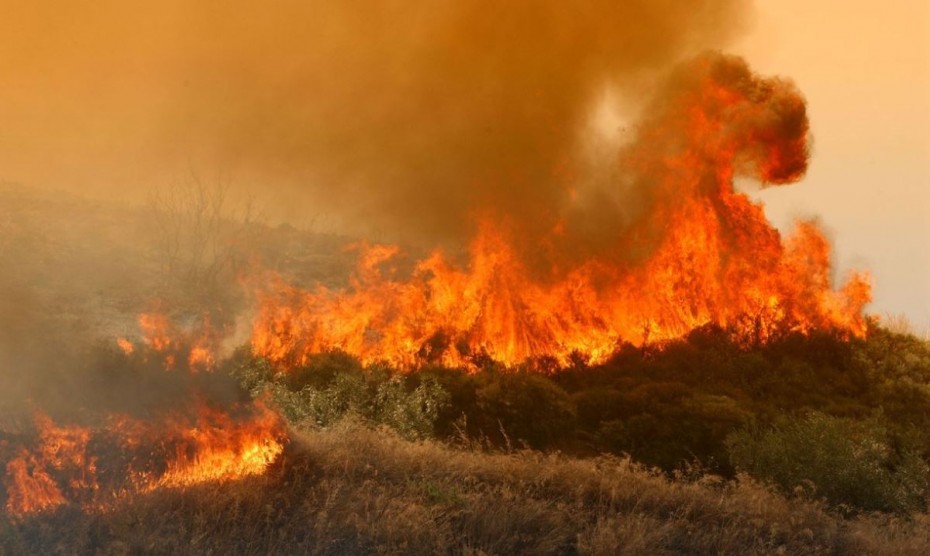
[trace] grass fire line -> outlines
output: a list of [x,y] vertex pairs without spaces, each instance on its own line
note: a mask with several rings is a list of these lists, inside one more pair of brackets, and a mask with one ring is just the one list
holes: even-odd
[[[189,407],[160,409],[156,414],[143,418],[122,414],[105,414],[92,425],[60,424],[41,411],[36,411],[31,428],[3,438],[0,448],[6,471],[3,483],[5,511],[12,516],[22,517],[71,504],[90,512],[107,512],[121,499],[162,489],[187,487],[205,482],[228,481],[263,473],[283,451],[288,439],[284,420],[260,399],[230,404],[217,404],[194,390],[189,393],[194,401]],[[210,372],[213,356],[198,337],[191,343],[163,315],[147,313],[140,316],[140,327],[146,335],[139,346],[124,338],[117,338],[117,346],[127,358],[157,359],[155,368],[165,373]],[[179,360],[190,364],[178,366]],[[189,357],[178,356],[189,351]]]

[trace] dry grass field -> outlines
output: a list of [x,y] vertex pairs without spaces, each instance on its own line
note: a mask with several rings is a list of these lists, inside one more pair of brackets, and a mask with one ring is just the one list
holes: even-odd
[[535,452],[489,453],[427,441],[409,442],[387,431],[377,431],[346,422],[325,431],[296,433],[286,453],[264,476],[233,482],[207,484],[183,490],[167,490],[126,499],[107,513],[86,514],[73,509],[17,520],[0,520],[0,551],[9,554],[498,554],[660,555],[665,554],[756,554],[921,555],[930,544],[930,516],[867,514],[845,519],[810,499],[785,497],[743,475],[729,481],[706,475],[670,478],[617,457],[579,459]]

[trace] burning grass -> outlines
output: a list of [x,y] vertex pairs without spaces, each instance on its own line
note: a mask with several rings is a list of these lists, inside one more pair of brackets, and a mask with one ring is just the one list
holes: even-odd
[[[7,516],[15,519],[68,506],[90,513],[110,511],[120,498],[167,488],[181,488],[206,482],[224,482],[262,473],[282,453],[287,437],[283,419],[260,400],[250,400],[231,377],[213,373],[213,357],[200,333],[190,338],[174,329],[165,316],[145,314],[139,320],[145,338],[136,344],[124,338],[102,345],[73,372],[87,382],[74,395],[69,406],[58,408],[59,416],[53,417],[36,408],[31,424],[0,431],[0,467],[5,470],[0,486]],[[80,393],[100,396],[81,399]],[[94,384],[104,386],[97,391],[88,387]]]
[[888,554],[922,554],[930,541],[930,523],[926,516],[894,517],[869,514],[846,520],[805,498],[783,497],[743,475],[730,482],[711,476],[672,479],[620,458],[577,459],[534,452],[488,453],[458,449],[430,441],[408,442],[394,435],[345,422],[329,430],[300,434],[268,473],[233,483],[212,483],[139,495],[120,500],[109,514],[87,514],[64,509],[16,521],[0,520],[0,546],[7,552],[49,554],[83,552],[118,554],[141,552],[266,554],[273,553],[339,554],[356,553],[403,554],[767,554],[771,553]]
[[0,460],[6,464],[0,494],[4,497],[6,514],[12,518],[21,518],[69,505],[90,513],[111,511],[119,498],[163,488],[186,487],[206,482],[223,482],[263,473],[282,451],[286,440],[282,422],[278,416],[260,404],[236,407],[217,408],[202,404],[191,414],[175,411],[144,420],[122,415],[109,415],[101,426],[59,425],[43,413],[37,414],[32,428],[19,434],[4,433],[0,439]]

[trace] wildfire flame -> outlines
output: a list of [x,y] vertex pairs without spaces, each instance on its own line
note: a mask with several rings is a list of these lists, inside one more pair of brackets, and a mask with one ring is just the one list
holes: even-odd
[[[779,334],[823,329],[860,337],[867,327],[861,310],[870,299],[869,278],[854,273],[840,289],[832,288],[829,244],[815,223],[802,221],[786,240],[767,221],[762,207],[734,188],[735,176],[751,176],[765,185],[795,182],[806,172],[809,133],[804,100],[790,83],[754,76],[740,59],[714,55],[700,58],[675,76],[669,90],[638,130],[638,140],[620,153],[628,181],[646,191],[639,200],[648,209],[623,228],[617,225],[608,250],[577,259],[578,237],[565,214],[556,218],[547,234],[527,241],[518,231],[528,228],[503,216],[483,218],[469,249],[467,263],[456,265],[439,250],[418,263],[409,277],[397,278],[390,268],[400,249],[381,245],[364,249],[349,289],[304,291],[276,279],[259,293],[259,313],[252,332],[252,351],[285,368],[304,364],[312,354],[333,349],[345,350],[367,363],[382,361],[407,370],[428,362],[470,367],[479,356],[512,365],[537,357],[552,357],[564,365],[579,355],[593,363],[608,357],[621,342],[644,343],[679,337],[709,322],[730,330],[740,342],[762,343]],[[536,269],[540,249],[550,265],[543,273]]]
[[143,334],[144,342],[156,352],[164,352],[171,348],[177,336],[177,332],[172,324],[166,315],[159,313],[141,313],[138,319],[140,328]]
[[127,355],[131,355],[134,351],[134,346],[130,340],[124,337],[119,337],[115,340],[118,346],[123,353]]
[[[39,430],[37,447],[33,452],[21,447],[15,457],[6,464],[6,482],[7,500],[5,506],[8,513],[13,514],[31,513],[54,508],[66,502],[66,495],[96,490],[96,460],[86,450],[91,435],[88,429],[73,426],[57,427],[45,414],[36,414],[35,421]],[[52,476],[63,476],[64,480],[58,481]]]
[[[217,334],[206,317],[191,330],[181,331],[166,314],[158,312],[147,312],[139,315],[138,320],[144,344],[163,358],[166,370],[174,369],[179,361],[186,361],[188,369],[193,372],[201,370],[212,371],[216,363],[215,346],[217,342]],[[125,338],[118,338],[117,343],[125,354],[133,354],[133,344]]]
[[234,479],[263,473],[283,450],[281,421],[278,415],[259,404],[259,411],[250,419],[243,422],[235,421],[228,413],[215,411],[200,406],[196,420],[193,424],[173,418],[168,443],[174,445],[174,452],[169,460],[165,474],[158,479],[157,486],[185,486],[210,481]]
[[127,493],[151,491],[163,487],[179,487],[219,480],[232,480],[263,473],[283,450],[285,439],[283,423],[275,413],[259,403],[247,408],[234,408],[240,415],[234,417],[230,411],[200,405],[194,415],[173,412],[152,420],[142,420],[112,414],[101,427],[59,426],[41,412],[34,417],[38,434],[20,442],[6,464],[3,488],[6,494],[5,509],[9,515],[19,516],[50,510],[68,503],[77,504],[87,510],[107,510],[107,504]]
[[[88,511],[106,511],[118,499],[127,494],[148,492],[161,488],[184,487],[205,482],[233,480],[263,473],[284,449],[286,434],[283,420],[260,400],[248,404],[212,403],[203,398],[195,386],[182,381],[194,401],[190,406],[153,409],[150,417],[142,419],[123,414],[106,414],[96,418],[93,425],[57,424],[46,414],[38,411],[33,420],[34,432],[12,434],[0,432],[0,469],[5,469],[0,496],[7,514],[22,517],[73,503]],[[177,362],[188,361],[187,371],[212,370],[214,365],[213,345],[215,335],[206,321],[192,332],[183,332],[165,314],[145,313],[138,318],[144,337],[138,345],[123,337],[117,338],[117,345],[128,363],[134,358],[153,363],[173,372],[185,371]]]

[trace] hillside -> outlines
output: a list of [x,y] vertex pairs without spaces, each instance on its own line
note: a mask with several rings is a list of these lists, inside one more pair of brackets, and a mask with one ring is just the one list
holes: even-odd
[[[790,333],[749,345],[716,326],[701,327],[681,338],[642,345],[622,344],[601,363],[576,358],[567,366],[543,357],[508,366],[478,354],[465,368],[425,361],[415,371],[368,363],[339,350],[327,350],[289,368],[251,351],[242,319],[255,304],[242,270],[256,264],[300,286],[348,284],[352,254],[343,249],[348,238],[265,225],[221,206],[223,216],[198,229],[191,205],[129,207],[7,187],[0,194],[0,259],[7,270],[0,278],[0,457],[3,470],[0,552],[7,553],[178,553],[727,554],[923,554],[930,541],[930,344],[872,320],[864,339],[830,332]],[[277,443],[254,466],[235,476],[207,470],[213,458],[195,436],[201,432],[229,433],[223,463],[244,458],[256,445],[243,432],[260,423]],[[23,492],[22,478],[48,496],[32,510],[11,502]],[[183,215],[173,248],[163,243],[165,214]],[[214,353],[195,364],[205,324]],[[198,251],[198,233],[209,233],[221,249]],[[204,475],[195,481],[171,479],[196,467]],[[165,330],[145,328],[157,320]]]
[[487,453],[450,447],[432,442],[408,442],[389,434],[345,424],[326,431],[296,435],[285,455],[263,476],[232,483],[213,483],[183,490],[167,490],[126,500],[106,514],[88,514],[69,509],[16,522],[0,520],[0,547],[5,553],[194,554],[619,554],[924,554],[930,540],[930,525],[926,517],[905,518],[876,514],[843,519],[814,501],[785,498],[745,476],[729,482],[710,476],[668,478],[619,458],[576,459],[533,452]]

